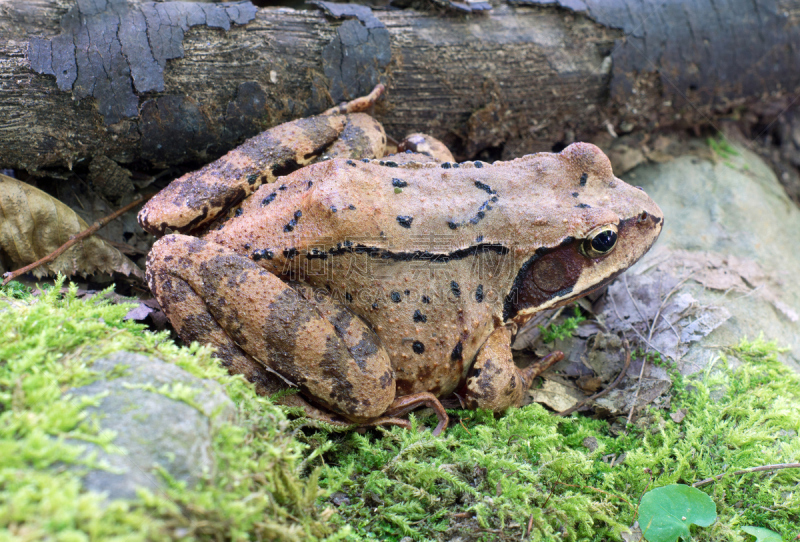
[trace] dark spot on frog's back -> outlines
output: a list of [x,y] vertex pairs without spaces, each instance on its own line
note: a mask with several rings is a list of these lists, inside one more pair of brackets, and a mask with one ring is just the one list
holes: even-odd
[[414,341],[412,345],[412,348],[415,353],[420,355],[424,353],[425,349],[425,345],[422,342],[418,341]]
[[273,192],[267,196],[262,200],[261,205],[265,206],[269,204],[274,200],[277,195],[277,192]]
[[455,281],[451,281],[450,286],[451,291],[456,298],[457,296],[457,298],[461,296],[461,290],[459,284]]
[[581,186],[585,186],[587,182],[588,178],[588,174],[584,172],[581,176],[579,181],[580,185]]
[[284,226],[284,232],[289,232],[293,231],[302,215],[302,211],[298,210],[294,213],[294,217]]
[[274,258],[274,253],[267,249],[257,250],[253,251],[252,256],[253,261],[258,261],[262,259],[270,260]]
[[427,321],[427,316],[421,313],[422,312],[418,309],[414,312],[413,317],[413,321],[419,323],[426,323]]
[[405,228],[410,228],[413,220],[413,216],[397,216],[397,220],[400,226],[404,227]]
[[452,362],[457,362],[455,361],[463,360],[463,345],[460,340],[453,349],[450,358]]

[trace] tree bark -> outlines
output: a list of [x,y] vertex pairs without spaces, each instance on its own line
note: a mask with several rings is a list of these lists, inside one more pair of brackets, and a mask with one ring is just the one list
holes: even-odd
[[389,88],[374,114],[396,140],[412,132],[425,132],[444,140],[461,160],[479,155],[508,158],[591,137],[597,130],[627,131],[673,124],[713,123],[720,114],[767,99],[783,99],[800,90],[800,0],[749,2],[742,0],[678,0],[666,3],[647,0],[528,0],[523,4],[495,3],[492,11],[463,14],[425,13],[409,9],[385,11],[326,5],[327,11],[298,11],[285,8],[255,8],[247,2],[232,4],[154,3],[129,0],[26,1],[0,0],[0,167],[39,172],[88,162],[97,155],[141,167],[207,162],[271,125],[324,111],[334,103],[366,93],[379,81]]

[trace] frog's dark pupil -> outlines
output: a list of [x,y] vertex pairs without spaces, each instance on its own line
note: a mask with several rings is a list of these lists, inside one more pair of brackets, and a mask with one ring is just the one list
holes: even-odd
[[610,251],[614,246],[617,240],[617,234],[612,230],[606,230],[597,234],[591,241],[592,248],[599,253],[604,254]]

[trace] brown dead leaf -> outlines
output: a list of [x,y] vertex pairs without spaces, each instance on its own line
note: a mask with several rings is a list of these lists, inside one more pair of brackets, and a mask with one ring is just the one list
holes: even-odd
[[557,412],[566,410],[583,400],[586,396],[566,381],[556,377],[552,377],[544,381],[542,388],[529,390],[529,394],[533,401],[547,406]]
[[603,381],[601,378],[594,376],[582,376],[577,379],[575,383],[581,390],[587,393],[591,394],[595,393],[600,390],[603,386]]
[[681,423],[687,414],[688,410],[686,408],[682,408],[675,412],[670,414],[670,418],[676,423]]
[[[0,259],[16,268],[29,264],[46,256],[68,241],[71,236],[90,227],[67,206],[40,190],[10,177],[0,174]],[[144,278],[143,273],[133,262],[95,235],[78,243],[56,259],[35,269],[32,273],[37,277],[60,272],[67,275],[117,272]]]
[[603,418],[609,418],[619,416],[627,415],[635,401],[636,407],[639,408],[652,404],[657,398],[661,398],[670,388],[672,384],[671,380],[649,379],[644,379],[637,398],[635,392],[636,386],[629,386],[624,389],[613,390],[608,394],[596,400],[595,405],[595,412]]

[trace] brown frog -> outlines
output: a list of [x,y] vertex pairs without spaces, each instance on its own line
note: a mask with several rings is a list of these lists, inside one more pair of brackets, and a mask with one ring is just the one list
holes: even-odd
[[519,369],[514,365],[510,346],[517,328],[541,310],[561,306],[608,283],[640,258],[658,238],[663,222],[661,210],[644,192],[614,177],[608,158],[595,146],[576,142],[559,153],[540,153],[505,162],[453,162],[446,148],[434,139],[414,135],[400,145],[401,153],[378,160],[387,146],[383,129],[369,116],[357,112],[374,103],[383,88],[377,88],[372,94],[314,117],[283,124],[254,137],[216,162],[176,180],[147,204],[138,217],[143,227],[154,234],[207,230],[202,238],[169,234],[155,243],[146,265],[150,287],[181,338],[216,345],[219,358],[234,372],[242,373],[266,394],[291,385],[301,393],[284,397],[285,402],[303,407],[309,415],[335,423],[364,425],[409,424],[398,417],[423,404],[434,408],[438,416],[437,435],[449,422],[439,398],[457,391],[467,407],[500,411],[520,404],[537,368]]

